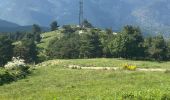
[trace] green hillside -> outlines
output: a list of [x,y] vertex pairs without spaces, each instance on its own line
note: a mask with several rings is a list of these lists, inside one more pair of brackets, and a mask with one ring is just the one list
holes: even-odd
[[[47,32],[41,34],[42,38],[41,42],[38,44],[38,47],[45,49],[46,49],[48,45],[51,40],[55,39],[55,37],[59,37],[58,38],[63,36],[65,33],[64,31],[67,30],[63,28],[59,28],[59,29],[55,31]],[[98,33],[102,33],[100,34],[105,33],[107,32],[104,30],[103,30],[96,28],[85,28],[82,30],[76,26],[74,25],[70,25],[71,29],[75,31],[74,33],[78,34],[82,34],[80,33],[83,32],[83,34],[88,34],[90,31],[95,30],[100,32]]]
[[41,36],[43,37],[41,41],[38,45],[38,47],[43,48],[45,49],[45,47],[46,49],[48,45],[50,41],[50,40],[54,39],[54,38],[59,36],[61,33],[61,32],[62,31],[59,30],[55,31],[43,33],[42,34]]
[[[59,38],[63,37],[65,34],[72,33],[68,31],[73,31],[73,33],[78,34],[88,34],[92,32],[93,31],[98,32],[98,34],[106,34],[106,31],[98,28],[83,28],[82,30],[78,27],[75,25],[67,25],[66,24],[67,28],[64,28],[62,27],[57,30],[43,33],[41,35],[42,38],[40,43],[37,44],[37,47],[41,50],[39,51],[40,53],[39,57],[40,56],[46,56],[45,53],[48,48],[48,46],[51,40],[53,40],[57,38],[55,37]],[[69,32],[66,32],[67,31]]]
[[[170,78],[169,80],[170,71],[169,64],[170,66],[170,61],[144,60],[130,60],[121,57],[101,58],[104,56],[87,58],[67,59],[46,58],[46,49],[48,52],[48,47],[52,40],[59,38],[61,39],[65,36],[71,36],[73,32],[75,37],[78,34],[83,37],[85,33],[85,36],[89,36],[97,33],[96,37],[91,38],[91,40],[86,40],[87,43],[92,40],[96,39],[98,36],[103,38],[97,38],[99,42],[106,43],[105,39],[109,39],[110,36],[114,36],[110,39],[114,40],[117,33],[113,34],[112,32],[108,35],[106,30],[99,29],[95,28],[85,28],[82,30],[75,26],[60,28],[55,31],[43,33],[41,34],[42,40],[37,44],[39,52],[39,58],[41,62],[41,57],[45,56],[42,63],[26,65],[31,69],[28,70],[28,74],[21,78],[15,80],[9,81],[8,85],[5,81],[0,88],[0,100],[170,100]],[[0,72],[0,80],[7,76],[11,70],[6,69],[7,71]],[[69,38],[67,38],[61,42],[61,46],[68,42]],[[70,46],[69,42],[65,47]],[[53,48],[57,48],[55,43]],[[77,37],[71,41],[71,42],[77,39]],[[73,49],[75,48],[75,45],[72,45]],[[91,49],[94,46],[89,45]],[[70,48],[64,48],[63,51]],[[18,73],[16,68],[15,70],[17,74]],[[130,37],[132,35],[127,35]],[[54,59],[50,61],[49,59]],[[104,38],[105,36],[108,38]],[[92,52],[95,53],[96,51]],[[74,43],[77,44],[77,42]]]

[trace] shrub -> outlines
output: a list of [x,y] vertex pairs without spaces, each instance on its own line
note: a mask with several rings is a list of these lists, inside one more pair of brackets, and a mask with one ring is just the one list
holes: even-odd
[[127,70],[134,71],[137,69],[137,66],[133,65],[125,64],[123,65],[123,69]]
[[4,67],[5,68],[0,68],[0,85],[2,85],[6,83],[11,83],[9,82],[15,81],[19,79],[24,78],[29,72],[29,66],[28,66],[25,64],[23,59],[13,57],[12,61],[7,63]]
[[4,83],[8,83],[14,80],[13,76],[9,74],[7,70],[3,68],[0,68],[0,85],[3,85]]
[[8,71],[11,75],[15,77],[15,79],[20,78],[22,78],[26,76],[29,72],[28,68],[29,70],[29,66],[27,66],[24,62],[24,60],[19,58],[20,57],[17,58],[13,57],[12,61],[7,63],[4,67],[5,67],[6,71],[7,69]]
[[9,70],[13,70],[22,69],[26,68],[26,64],[25,64],[23,59],[21,59],[18,57],[13,57],[11,62],[8,62],[5,66],[4,65],[5,69]]

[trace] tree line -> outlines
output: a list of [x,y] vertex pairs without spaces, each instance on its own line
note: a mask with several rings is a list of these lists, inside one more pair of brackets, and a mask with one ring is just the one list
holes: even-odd
[[[84,27],[83,28],[75,27],[71,27],[71,25],[63,25],[62,28],[61,37],[57,37],[49,42],[48,48],[45,51],[45,55],[47,55],[48,59],[53,59],[57,58],[64,59],[74,59],[95,58],[99,58],[103,57],[110,58],[118,58],[133,59],[152,60],[163,61],[170,60],[170,42],[164,39],[162,35],[153,36],[149,37],[144,37],[139,27],[132,26],[130,25],[124,26],[120,32],[114,33],[111,29],[107,29],[103,30],[96,28],[90,23],[86,19],[83,23]],[[17,32],[10,34],[0,35],[0,66],[2,66],[12,59],[12,57],[20,57],[26,61],[27,63],[38,62],[40,58],[37,56],[40,51],[37,47],[37,44],[41,42],[41,35],[42,31],[39,25],[34,24],[32,28],[32,32],[29,33],[25,32]],[[58,30],[59,26],[56,20],[50,24],[51,30],[52,31]]]
[[[66,31],[64,32],[64,36],[59,38],[57,36],[54,40],[50,41],[48,48],[46,52],[50,59],[51,58],[73,59],[82,58],[98,58],[102,57],[113,58],[137,59],[148,60],[155,60],[159,61],[168,60],[170,59],[170,45],[168,41],[164,39],[165,38],[161,35],[154,36],[150,37],[144,37],[139,27],[132,26],[130,25],[126,25],[120,32],[116,33],[113,33],[111,29],[106,29],[104,33],[102,30],[91,27],[90,31],[89,32],[85,26],[83,30],[85,32],[82,34],[78,34],[76,29],[70,28],[72,30]],[[65,28],[69,29],[68,26]]]
[[[12,59],[12,57],[20,57],[20,58],[25,60],[27,64],[28,63],[35,63],[39,61],[38,56],[39,48],[37,48],[37,44],[40,43],[40,42],[42,38],[41,36],[42,30],[40,26],[36,24],[33,24],[32,27],[32,32],[19,32],[19,31],[12,33],[0,33],[0,65],[1,66],[5,65],[6,63]],[[51,30],[52,31],[57,30],[59,26],[57,22],[58,21],[54,21],[50,24]]]
[[12,57],[19,57],[25,60],[27,64],[28,63],[37,62],[38,60],[38,56],[37,58],[38,52],[38,48],[36,47],[36,43],[40,42],[41,40],[41,35],[40,37],[41,31],[41,27],[40,29],[39,25],[34,24],[32,28],[32,32],[31,33],[23,32],[18,32],[6,34],[0,35],[0,66],[4,66],[6,63],[12,59]]

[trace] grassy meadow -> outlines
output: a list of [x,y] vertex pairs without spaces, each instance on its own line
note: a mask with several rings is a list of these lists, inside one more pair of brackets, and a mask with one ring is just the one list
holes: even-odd
[[134,61],[118,59],[101,59],[94,59],[80,60],[82,59],[74,60],[54,60],[48,61],[38,65],[38,67],[32,67],[32,73],[26,78],[13,83],[7,84],[0,86],[0,100],[162,100],[170,100],[170,72],[146,72],[128,71],[122,70],[118,71],[110,70],[85,70],[71,69],[65,68],[69,65],[73,65],[73,64],[82,66],[95,67],[121,67],[120,64],[128,63],[135,64],[140,67],[151,68],[164,68],[168,69],[169,62],[161,62],[163,63],[144,61]]

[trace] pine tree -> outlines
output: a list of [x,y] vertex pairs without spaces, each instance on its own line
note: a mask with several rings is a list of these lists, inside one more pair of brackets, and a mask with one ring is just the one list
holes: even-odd
[[99,38],[98,33],[94,32],[93,32],[89,34],[84,34],[81,39],[80,56],[82,58],[90,58],[101,57],[102,55],[102,45]]
[[30,40],[26,39],[28,40],[23,40],[16,43],[13,50],[14,53],[13,54],[14,57],[19,57],[23,59],[28,63],[35,62],[37,61],[37,57],[38,51],[37,53],[36,43],[35,45],[34,41]]
[[12,45],[12,41],[7,38],[9,37],[4,36],[0,36],[0,66],[2,66],[8,62],[10,59],[11,61],[12,56],[12,52],[13,46]]
[[51,31],[53,31],[57,30],[59,26],[57,21],[53,21],[50,26],[51,26]]
[[41,31],[41,29],[39,25],[34,24],[32,30],[33,35],[34,33],[34,40],[39,43],[41,40],[41,35],[40,37]]

